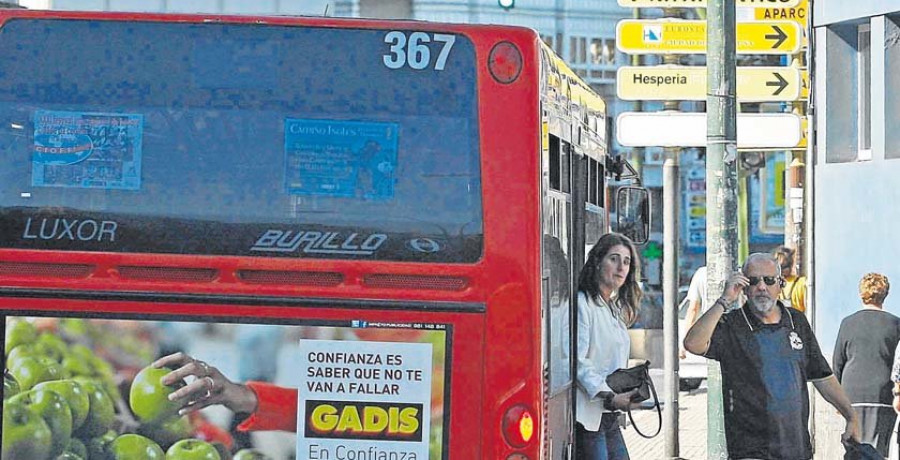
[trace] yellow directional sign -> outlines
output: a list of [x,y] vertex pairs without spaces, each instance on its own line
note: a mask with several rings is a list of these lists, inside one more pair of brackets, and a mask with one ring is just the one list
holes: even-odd
[[801,139],[798,143],[793,149],[806,149],[808,146],[809,129],[808,120],[806,117],[803,117],[801,121]]
[[[618,0],[618,5],[623,7],[632,8],[658,8],[671,7],[690,8],[694,7],[699,8],[703,8],[707,7],[707,0]],[[736,5],[741,7],[774,8],[787,8],[796,6],[799,2],[807,0],[736,0]]]
[[[707,89],[707,67],[665,66],[656,67],[620,67],[617,73],[617,91],[619,99],[628,100],[705,100]],[[773,102],[782,101],[794,101],[800,99],[802,86],[800,69],[793,67],[738,67],[736,76],[737,84],[737,98],[741,101]]]
[[769,4],[762,8],[756,8],[754,11],[754,16],[756,20],[768,21],[777,20],[788,20],[797,22],[804,30],[808,27],[809,7],[809,0],[799,0],[796,5],[780,5]]
[[810,88],[809,87],[810,85],[809,74],[808,70],[804,69],[801,72],[801,81],[802,85],[801,94],[801,99],[805,100],[809,99]]
[[[634,20],[628,19],[620,21],[617,25],[617,47],[619,51],[630,54],[701,54],[706,52],[707,38],[706,21],[686,20]],[[793,54],[800,50],[802,34],[799,25],[792,21],[771,21],[767,22],[744,22],[736,24],[736,51],[740,54]]]

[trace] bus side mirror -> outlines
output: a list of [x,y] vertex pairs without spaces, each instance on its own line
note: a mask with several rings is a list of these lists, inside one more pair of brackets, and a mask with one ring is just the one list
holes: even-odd
[[616,209],[617,221],[617,226],[616,231],[628,237],[636,244],[645,244],[649,239],[650,225],[649,193],[646,188],[636,187],[620,187],[617,192],[617,205]]

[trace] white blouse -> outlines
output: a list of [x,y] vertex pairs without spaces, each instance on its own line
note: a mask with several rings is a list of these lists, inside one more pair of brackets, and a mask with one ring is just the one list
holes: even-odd
[[630,350],[630,340],[625,323],[617,314],[616,301],[612,300],[613,308],[601,299],[591,299],[583,292],[578,293],[577,359],[577,372],[576,419],[589,431],[599,431],[602,413],[608,412],[603,406],[603,399],[596,396],[600,391],[611,391],[605,380],[608,375],[618,369],[627,367]]

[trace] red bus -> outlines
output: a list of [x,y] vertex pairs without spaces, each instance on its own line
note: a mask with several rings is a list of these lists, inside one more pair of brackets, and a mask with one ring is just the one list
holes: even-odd
[[[187,449],[182,439],[197,439],[195,453],[212,446],[225,459],[241,447],[228,422],[234,415],[220,404],[186,417],[137,390],[147,367],[158,357],[180,350],[209,375],[211,366],[238,386],[268,379],[286,398],[257,403],[251,442],[269,458],[361,460],[408,459],[569,459],[573,453],[572,321],[574,284],[587,247],[610,228],[610,215],[638,242],[647,238],[647,194],[638,187],[622,187],[614,200],[607,181],[634,176],[629,165],[608,155],[605,103],[527,28],[331,18],[129,14],[6,10],[0,14],[0,276],[0,304],[5,320],[4,458],[46,459],[67,450],[92,458],[99,452],[130,458],[138,451]],[[75,380],[90,397],[85,408],[78,397],[62,394],[73,420],[67,426],[34,401],[56,380]],[[198,370],[186,383],[206,381]]]

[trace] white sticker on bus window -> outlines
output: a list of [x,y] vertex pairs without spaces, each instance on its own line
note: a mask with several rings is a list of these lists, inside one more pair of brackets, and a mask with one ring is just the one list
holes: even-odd
[[67,187],[136,190],[140,189],[142,148],[143,116],[138,114],[73,112],[40,110],[35,112],[32,163],[32,187]]
[[[446,34],[431,34],[424,32],[413,32],[408,34],[400,31],[390,31],[385,35],[384,42],[390,45],[388,53],[383,56],[383,61],[386,67],[393,70],[401,69],[407,67],[416,70],[432,69],[437,71],[444,70],[448,58],[456,39],[456,35]],[[429,43],[434,43],[440,46],[439,50],[435,48],[434,53]]]
[[408,458],[428,459],[431,445],[433,386],[433,351],[431,343],[405,343],[391,342],[301,339],[300,344],[297,447],[297,458]]
[[398,137],[399,125],[395,123],[341,121],[337,120],[285,119],[285,184],[286,192],[293,195],[319,195],[376,200],[390,199],[394,196],[395,173],[397,166]]

